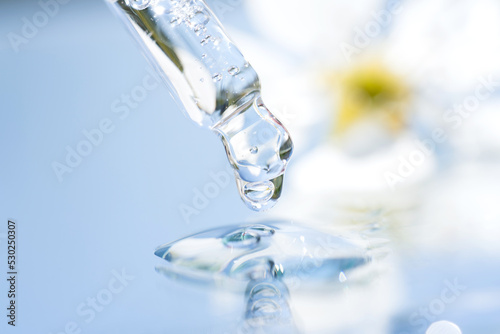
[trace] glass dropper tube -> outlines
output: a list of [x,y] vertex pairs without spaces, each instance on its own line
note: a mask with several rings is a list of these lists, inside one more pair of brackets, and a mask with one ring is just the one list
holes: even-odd
[[201,126],[211,129],[221,137],[229,161],[235,172],[236,182],[242,199],[251,209],[260,210],[272,207],[281,195],[283,175],[292,152],[293,146],[289,133],[280,122],[266,107],[262,101],[260,91],[261,87],[258,75],[236,46],[228,37],[219,21],[203,0],[106,0],[120,16],[141,46],[153,66],[177,97],[188,117]]

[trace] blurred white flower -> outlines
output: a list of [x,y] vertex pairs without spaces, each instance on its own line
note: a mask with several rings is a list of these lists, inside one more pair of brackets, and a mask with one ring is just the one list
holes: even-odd
[[[415,252],[429,248],[438,255],[445,251],[455,252],[468,243],[480,243],[479,251],[498,252],[497,231],[499,212],[494,203],[498,203],[498,165],[500,161],[500,136],[497,128],[500,118],[500,3],[496,0],[400,0],[395,11],[394,1],[371,0],[343,1],[247,0],[246,4],[252,20],[265,38],[247,50],[259,60],[255,65],[263,77],[264,91],[278,105],[299,105],[297,119],[307,117],[310,121],[293,123],[292,135],[299,148],[303,139],[320,136],[317,147],[302,146],[302,154],[292,160],[282,201],[271,214],[334,229],[341,225],[360,232],[375,249],[383,243],[381,235],[392,239],[394,248],[403,245]],[[386,319],[395,313],[388,301],[381,304],[380,319]],[[386,177],[388,171],[403,179],[393,190]],[[333,326],[312,322],[308,325],[327,329]],[[329,319],[320,309],[313,314]],[[483,98],[478,98],[477,89],[482,85]],[[451,168],[446,165],[450,162],[460,162]],[[466,110],[471,101],[477,105]],[[485,91],[485,80],[491,83]],[[268,49],[281,50],[271,54]],[[273,71],[273,67],[281,67],[280,71]]]
[[[494,92],[457,128],[443,116],[447,113],[455,113],[454,106],[463,103],[468,96],[472,96],[481,78],[500,78],[500,37],[500,6],[496,0],[426,0],[386,1],[376,0],[341,1],[247,0],[245,9],[259,34],[231,31],[234,39],[260,75],[264,100],[290,131],[295,145],[295,150],[286,179],[281,203],[269,214],[301,221],[342,224],[362,220],[368,222],[390,213],[393,222],[399,223],[408,210],[417,207],[424,196],[432,202],[432,194],[425,194],[427,181],[433,180],[450,160],[449,155],[466,159],[498,155],[498,137],[495,126],[498,115]],[[444,142],[433,142],[435,131],[442,131]],[[346,44],[353,47],[351,54],[346,53]],[[429,141],[433,146],[426,150]]]

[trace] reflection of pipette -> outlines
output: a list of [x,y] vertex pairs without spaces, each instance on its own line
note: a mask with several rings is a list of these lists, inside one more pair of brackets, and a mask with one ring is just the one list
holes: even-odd
[[168,85],[171,90],[175,92],[190,118],[197,123],[212,130],[221,136],[229,161],[234,169],[237,183],[241,197],[248,206],[256,211],[271,208],[281,195],[283,174],[293,149],[293,144],[287,131],[265,106],[260,96],[260,84],[257,74],[225,33],[220,23],[203,0],[107,0],[120,16],[143,47],[149,59]]
[[285,283],[278,278],[274,277],[270,272],[265,278],[253,279],[249,281],[245,292],[246,302],[245,320],[239,329],[238,333],[258,334],[261,333],[286,334],[295,334],[299,332],[295,324],[292,312],[289,303],[289,293]]

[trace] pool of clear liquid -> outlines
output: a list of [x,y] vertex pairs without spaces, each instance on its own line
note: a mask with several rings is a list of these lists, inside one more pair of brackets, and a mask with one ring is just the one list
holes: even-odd
[[157,269],[165,275],[203,283],[226,282],[227,286],[270,277],[291,282],[299,278],[304,285],[322,283],[345,283],[346,273],[371,262],[367,249],[355,241],[332,235],[287,222],[271,223],[224,227],[198,233],[159,247],[154,254],[165,260]]

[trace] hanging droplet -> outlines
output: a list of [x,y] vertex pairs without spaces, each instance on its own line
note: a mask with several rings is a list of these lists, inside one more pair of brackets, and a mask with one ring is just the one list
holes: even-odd
[[270,181],[264,181],[262,182],[257,182],[247,183],[244,187],[243,191],[246,198],[252,202],[260,203],[267,202],[272,196],[274,192],[274,184]]

